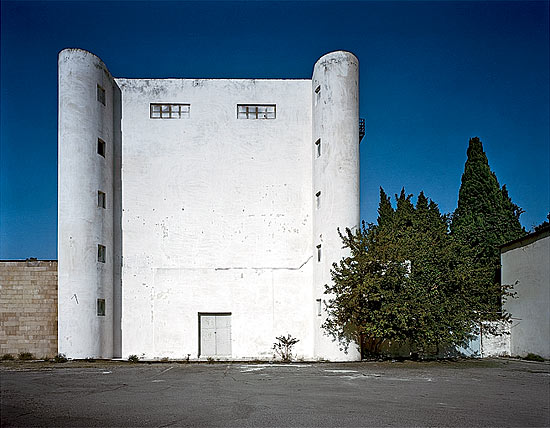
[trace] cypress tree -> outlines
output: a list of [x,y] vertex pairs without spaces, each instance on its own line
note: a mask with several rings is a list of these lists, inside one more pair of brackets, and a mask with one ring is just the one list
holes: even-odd
[[474,269],[477,274],[478,287],[485,288],[489,292],[479,300],[485,310],[489,308],[493,311],[500,310],[500,293],[495,285],[500,282],[499,274],[500,258],[499,246],[526,233],[518,220],[522,210],[510,200],[506,186],[500,186],[495,173],[491,170],[481,142],[478,137],[470,138],[464,171],[459,192],[458,205],[452,217],[451,232],[455,240],[466,247],[469,251],[469,259],[474,261]]

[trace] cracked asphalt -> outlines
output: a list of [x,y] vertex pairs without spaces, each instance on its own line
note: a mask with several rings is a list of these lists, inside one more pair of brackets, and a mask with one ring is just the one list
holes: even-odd
[[94,363],[71,362],[63,364],[0,363],[1,387],[1,426],[100,427],[198,427],[223,426],[246,427],[297,426],[320,427],[400,426],[507,427],[550,426],[550,364],[499,359],[486,361],[431,362],[335,363],[251,364],[241,363],[194,364],[164,363],[160,364]]

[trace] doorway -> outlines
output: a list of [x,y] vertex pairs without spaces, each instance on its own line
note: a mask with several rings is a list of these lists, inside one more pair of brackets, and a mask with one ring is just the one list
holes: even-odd
[[199,357],[231,357],[231,313],[199,313]]

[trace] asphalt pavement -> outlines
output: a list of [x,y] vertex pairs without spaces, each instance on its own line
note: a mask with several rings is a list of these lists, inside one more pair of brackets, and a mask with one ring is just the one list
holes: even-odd
[[165,363],[160,364],[88,363],[71,362],[62,364],[0,363],[1,388],[1,426],[100,427],[209,427],[214,426],[237,427],[380,427],[384,426],[512,427],[550,426],[550,364],[507,360],[465,361],[455,362],[395,362],[258,364],[236,363],[199,364]]

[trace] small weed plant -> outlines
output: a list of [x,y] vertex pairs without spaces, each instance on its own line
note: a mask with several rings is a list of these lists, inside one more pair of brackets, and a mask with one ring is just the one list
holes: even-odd
[[0,359],[3,361],[11,361],[15,360],[15,357],[11,354],[3,354]]
[[207,360],[208,364],[213,364],[215,361],[216,360],[212,357],[207,357]]
[[292,349],[295,344],[299,342],[299,339],[295,338],[288,334],[286,337],[283,335],[276,337],[277,342],[274,342],[273,349],[277,355],[279,355],[283,362],[290,362],[292,359]]
[[57,363],[64,363],[68,361],[68,359],[65,354],[61,353],[58,353],[53,359],[54,362]]
[[544,358],[537,354],[532,353],[528,353],[526,357],[523,359],[530,361],[544,362],[545,361]]
[[28,352],[22,352],[18,354],[18,359],[22,361],[27,361],[36,359],[35,358],[35,357],[32,353]]
[[139,361],[139,357],[137,355],[133,354],[131,355],[129,355],[128,360],[131,363],[138,363]]

